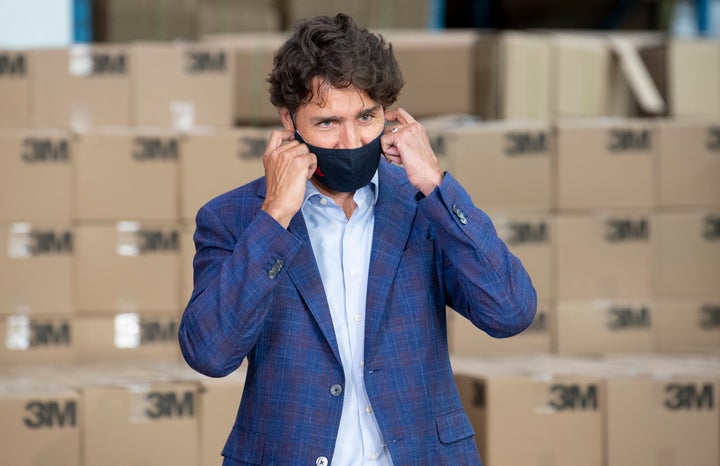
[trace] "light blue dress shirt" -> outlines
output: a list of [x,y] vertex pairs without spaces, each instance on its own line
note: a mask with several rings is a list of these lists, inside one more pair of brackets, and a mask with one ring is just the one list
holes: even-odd
[[329,197],[322,195],[312,183],[308,180],[302,211],[328,302],[345,376],[343,408],[331,466],[365,466],[372,465],[391,466],[392,462],[386,448],[364,385],[364,348],[366,300],[374,222],[374,208],[377,198],[378,176],[376,172],[370,183],[356,191],[353,198],[357,206],[349,220],[341,208]]

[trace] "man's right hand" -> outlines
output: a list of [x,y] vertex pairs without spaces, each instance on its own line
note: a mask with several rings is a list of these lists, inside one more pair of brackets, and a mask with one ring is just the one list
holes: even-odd
[[307,180],[311,178],[315,172],[317,165],[316,155],[310,153],[306,145],[300,143],[294,139],[294,132],[289,130],[276,130],[271,133],[263,159],[266,181],[266,197],[261,208],[285,228],[287,228],[292,218],[302,206]]

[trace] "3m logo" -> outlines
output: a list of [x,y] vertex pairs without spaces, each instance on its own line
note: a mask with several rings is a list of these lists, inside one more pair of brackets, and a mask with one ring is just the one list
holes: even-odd
[[127,61],[126,56],[123,52],[115,55],[97,53],[92,55],[92,74],[97,75],[121,75],[126,73],[127,69]]
[[53,141],[51,139],[30,137],[23,140],[22,145],[22,151],[20,156],[23,161],[27,163],[56,162],[67,163],[69,160],[69,148],[67,140]]
[[597,400],[597,386],[594,384],[589,384],[583,392],[583,387],[578,384],[552,384],[549,389],[551,397],[549,402],[549,406],[556,411],[573,410],[597,410],[598,403]]
[[527,244],[538,243],[546,243],[548,240],[547,226],[546,222],[539,222],[535,223],[529,222],[509,222],[505,227],[510,231],[505,241],[509,245]]
[[709,383],[703,385],[673,383],[665,386],[665,393],[668,395],[664,402],[665,407],[670,410],[691,410],[695,409],[700,410],[706,409],[711,411],[714,407],[714,400],[713,385]]
[[713,241],[720,240],[720,216],[714,215],[706,216],[703,222],[703,237],[709,241]]
[[186,71],[189,73],[223,72],[227,70],[226,56],[225,52],[221,51],[213,54],[213,53],[205,51],[190,51],[185,53],[186,59]]
[[148,253],[170,251],[179,251],[179,233],[176,231],[165,232],[161,231],[150,231],[142,230],[136,233],[140,239],[139,244],[139,253]]
[[619,306],[613,306],[608,310],[609,320],[608,318],[607,328],[611,330],[617,330],[633,328],[650,328],[650,319],[647,307],[636,308]]
[[69,346],[71,343],[71,335],[70,324],[66,322],[55,324],[48,322],[38,322],[32,321],[30,324],[30,338],[29,347],[34,348],[40,347]]
[[76,401],[71,400],[61,403],[55,400],[34,400],[27,403],[25,407],[27,414],[24,418],[24,425],[32,429],[74,427],[77,425],[77,406]]
[[606,230],[605,239],[609,242],[638,241],[643,241],[649,239],[649,231],[647,219],[640,219],[636,220],[628,219],[610,219],[606,221]]
[[446,156],[446,146],[445,137],[441,135],[430,137],[429,139],[431,147],[436,156],[440,158]]
[[177,332],[178,330],[177,323],[173,321],[168,322],[152,321],[143,321],[140,323],[141,339],[141,344],[174,342],[177,338]]
[[148,405],[145,411],[146,416],[151,419],[157,419],[177,417],[194,417],[194,404],[195,394],[191,391],[184,392],[179,400],[177,392],[168,391],[170,392],[151,392],[147,394],[146,398]]
[[546,153],[547,151],[547,136],[545,132],[531,133],[533,132],[508,132],[505,137],[506,143],[504,150],[504,153],[509,156],[516,156]]
[[651,140],[649,130],[644,129],[635,131],[628,129],[613,129],[608,132],[609,139],[607,149],[611,152],[617,153],[621,152],[640,151],[649,151],[651,147]]
[[137,137],[134,141],[135,149],[132,154],[133,158],[139,161],[147,161],[178,160],[178,143],[177,139],[164,140],[158,137]]
[[25,56],[21,54],[0,53],[0,77],[9,76],[24,76],[26,73],[26,63]]
[[247,160],[256,160],[262,157],[264,153],[266,145],[266,140],[260,137],[241,137],[238,141],[238,150],[237,154],[240,159]]
[[708,137],[706,146],[709,151],[714,152],[720,152],[720,127],[709,127],[707,133]]
[[704,330],[709,330],[720,329],[720,304],[704,304],[700,309],[700,318],[699,327]]
[[486,392],[484,384],[477,381],[473,381],[472,384],[473,397],[472,401],[472,405],[476,407],[484,407],[486,403]]
[[524,331],[527,332],[544,333],[548,331],[547,314],[543,311],[538,311],[533,321],[529,327]]
[[33,230],[29,224],[15,224],[12,229],[8,244],[8,256],[15,259],[25,259],[40,255],[65,254],[71,254],[73,250],[73,237],[70,231],[57,232],[53,231],[37,230]]

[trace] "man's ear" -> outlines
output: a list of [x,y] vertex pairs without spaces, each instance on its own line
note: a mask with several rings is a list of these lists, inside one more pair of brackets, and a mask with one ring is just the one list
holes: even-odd
[[296,131],[289,111],[286,107],[280,107],[278,110],[281,120],[281,122],[284,128],[291,131]]

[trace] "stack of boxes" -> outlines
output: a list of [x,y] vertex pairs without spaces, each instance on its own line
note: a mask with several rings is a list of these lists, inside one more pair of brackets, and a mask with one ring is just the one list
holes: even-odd
[[[667,62],[671,108],[679,115],[700,114],[704,119],[637,118],[652,108],[653,96],[640,81],[624,82],[623,64],[636,63],[596,36],[579,41],[543,34],[454,31],[430,33],[382,30],[392,42],[407,83],[397,102],[424,123],[441,163],[465,186],[477,205],[491,216],[499,234],[528,269],[539,296],[538,314],[530,329],[502,341],[486,336],[453,312],[448,313],[450,343],[459,386],[487,464],[604,465],[663,464],[652,459],[666,454],[683,464],[718,465],[718,411],[720,328],[720,107],[712,100],[720,91],[708,85],[708,99],[685,98],[688,77],[672,65],[692,60],[696,49],[670,43]],[[18,447],[0,450],[0,464],[216,464],[242,390],[243,370],[220,382],[194,374],[180,359],[176,334],[181,313],[192,291],[194,214],[209,198],[263,175],[261,157],[269,134],[280,122],[267,98],[265,80],[282,34],[215,35],[199,42],[149,42],[84,46],[53,50],[0,51],[0,125],[0,429],[0,433]],[[358,2],[384,26],[393,13],[376,3]],[[538,440],[517,448],[517,437]]]

